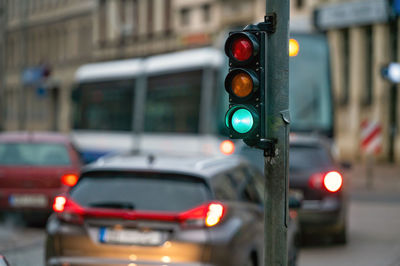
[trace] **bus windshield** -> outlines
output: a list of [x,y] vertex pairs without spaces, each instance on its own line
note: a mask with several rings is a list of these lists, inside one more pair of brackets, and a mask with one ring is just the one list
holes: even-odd
[[154,76],[148,78],[148,83],[144,116],[144,132],[191,133],[198,133],[201,95],[202,70],[192,71]]
[[331,91],[329,73],[329,52],[326,39],[323,35],[306,35],[299,34],[292,36],[298,41],[300,48],[298,55],[289,59],[289,102],[291,118],[291,131],[314,131],[331,135],[333,121]]
[[103,81],[81,84],[74,93],[74,112],[74,129],[95,130],[107,130],[122,131],[131,130],[132,126],[132,110],[134,101],[133,96],[134,80],[121,80],[117,81]]

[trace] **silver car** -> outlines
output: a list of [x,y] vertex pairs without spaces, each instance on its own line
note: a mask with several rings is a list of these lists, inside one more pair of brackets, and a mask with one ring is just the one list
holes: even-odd
[[[264,210],[263,206],[264,178],[257,169],[242,159],[234,156],[214,157],[202,157],[148,155],[124,155],[109,157],[85,168],[77,184],[69,193],[56,198],[53,206],[55,211],[48,221],[47,228],[47,237],[46,260],[47,265],[204,265],[254,266],[263,264],[263,222]],[[291,223],[289,235],[295,236],[296,226]],[[296,258],[293,247],[291,257]],[[291,237],[291,247],[296,238]]]

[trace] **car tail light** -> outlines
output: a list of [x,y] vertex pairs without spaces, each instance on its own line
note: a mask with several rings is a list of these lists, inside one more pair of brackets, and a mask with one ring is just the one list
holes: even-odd
[[327,190],[331,192],[335,192],[339,191],[342,186],[343,180],[341,174],[335,171],[332,171],[325,174],[323,182],[324,186]]
[[167,212],[142,211],[114,209],[110,208],[95,208],[93,207],[85,208],[79,205],[67,197],[63,196],[57,196],[54,200],[53,209],[61,220],[72,223],[83,224],[83,217],[122,218],[120,219],[135,220],[153,220],[173,222],[179,222],[185,227],[204,227],[202,226],[211,227],[217,225],[222,219],[226,212],[226,208],[223,204],[216,202],[207,203],[181,213]]
[[224,207],[222,204],[216,203],[212,203],[208,205],[208,209],[205,221],[206,226],[211,227],[218,224],[223,216],[224,212]]
[[341,174],[339,172],[335,171],[331,171],[325,174],[321,173],[317,173],[311,176],[309,180],[309,184],[311,188],[318,189],[325,189],[332,193],[337,192],[341,189],[343,182],[343,178]]
[[82,224],[83,222],[83,208],[76,203],[70,199],[64,196],[58,196],[54,198],[53,209],[57,214],[57,215],[61,220],[72,223]]
[[75,174],[67,174],[62,176],[61,181],[64,185],[66,185],[70,187],[74,186],[78,181],[78,176]]
[[226,207],[223,204],[215,202],[210,202],[212,203],[205,204],[180,214],[179,218],[181,222],[184,226],[204,226],[211,227],[217,225],[222,219],[226,211]]
[[65,206],[66,202],[66,197],[62,196],[57,196],[54,200],[53,206],[53,210],[56,212],[60,212],[64,211]]

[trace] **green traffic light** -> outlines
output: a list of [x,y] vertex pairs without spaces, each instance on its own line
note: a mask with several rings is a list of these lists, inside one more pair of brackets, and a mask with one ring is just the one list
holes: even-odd
[[231,119],[232,128],[237,132],[243,134],[248,133],[252,128],[254,123],[253,118],[251,112],[245,109],[241,108],[234,112]]

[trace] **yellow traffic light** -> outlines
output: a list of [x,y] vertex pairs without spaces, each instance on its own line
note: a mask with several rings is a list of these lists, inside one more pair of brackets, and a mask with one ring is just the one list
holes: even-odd
[[299,43],[294,39],[290,39],[289,42],[289,55],[290,57],[294,57],[298,55],[299,51]]

